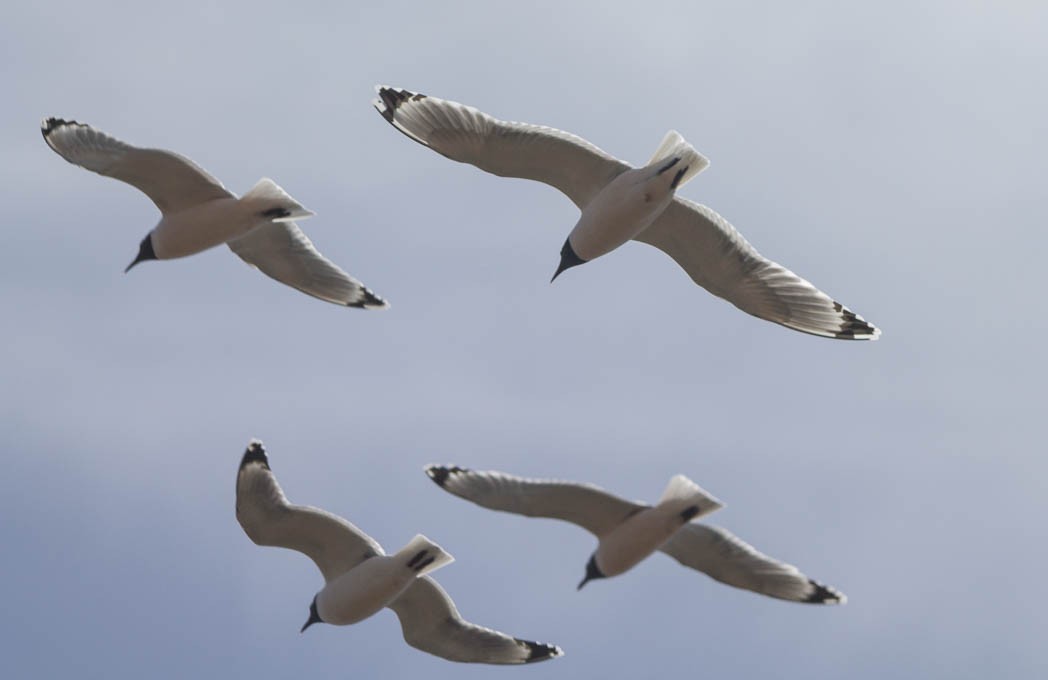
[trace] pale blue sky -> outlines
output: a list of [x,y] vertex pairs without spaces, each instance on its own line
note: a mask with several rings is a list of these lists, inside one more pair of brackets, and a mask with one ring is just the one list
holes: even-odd
[[[144,8],[140,3],[25,3],[0,10],[0,187],[9,227],[0,231],[0,305],[5,311],[0,378],[2,601],[0,644],[9,677],[489,678],[501,674],[546,678],[668,677],[927,678],[1043,677],[1048,672],[1044,446],[1045,229],[1044,160],[1048,153],[1044,3],[943,2],[919,3],[403,3],[367,9],[330,4],[237,2]],[[636,243],[548,283],[577,209],[551,187],[489,176],[431,153],[393,131],[369,106],[377,82],[468,103],[494,115],[567,129],[634,163],[646,161],[668,128],[677,129],[713,163],[681,192],[720,211],[757,247],[884,329],[879,343],[830,342],[756,320],[696,288],[663,253]],[[234,519],[234,478],[240,455],[251,436],[262,437],[289,498],[343,514],[392,549],[423,531],[458,558],[437,575],[469,620],[565,648],[563,659],[517,670],[452,664],[406,647],[391,612],[348,628],[318,626],[298,635],[321,575],[303,555],[252,545]],[[42,143],[37,122],[51,115],[86,121],[128,142],[183,152],[239,193],[269,175],[318,216],[302,224],[321,250],[393,303],[388,312],[345,310],[313,300],[250,271],[225,249],[121,273],[158,215],[137,190],[66,164]],[[429,461],[589,481],[632,498],[655,499],[675,472],[690,476],[728,504],[708,519],[848,594],[845,608],[804,607],[729,589],[658,555],[623,577],[574,591],[594,542],[574,526],[486,512],[441,492],[421,472]]]

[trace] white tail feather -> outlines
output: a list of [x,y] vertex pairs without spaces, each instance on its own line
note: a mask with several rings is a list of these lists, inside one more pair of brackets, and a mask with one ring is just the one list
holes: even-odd
[[281,222],[307,218],[316,214],[303,206],[273,181],[268,178],[262,178],[257,184],[240,198],[242,202],[250,203],[261,212],[274,209],[281,209],[287,213],[271,219],[272,221]]
[[397,552],[395,558],[404,560],[408,568],[416,572],[418,576],[427,574],[454,561],[454,557],[445,551],[438,545],[420,533],[414,537],[404,548]]
[[691,506],[698,506],[698,512],[694,517],[705,515],[723,507],[723,503],[714,496],[683,475],[676,475],[669,482],[659,501],[658,505],[671,504],[685,508]]
[[680,157],[679,168],[686,169],[676,185],[678,189],[701,171],[708,167],[710,163],[708,159],[698,152],[675,130],[671,130],[666,135],[648,163],[649,166],[673,157]]

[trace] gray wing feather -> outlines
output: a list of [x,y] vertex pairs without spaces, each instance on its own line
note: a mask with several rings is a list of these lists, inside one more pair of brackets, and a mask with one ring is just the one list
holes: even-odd
[[311,241],[294,222],[282,221],[260,225],[243,236],[228,242],[230,249],[243,260],[271,278],[319,299],[339,305],[372,309],[387,308],[388,303],[365,286],[319,253]]
[[88,125],[72,121],[50,118],[42,123],[42,133],[47,144],[57,153],[69,162],[99,174],[117,179],[136,187],[147,195],[163,213],[175,212],[211,200],[233,196],[220,182],[190,160],[176,153],[164,150],[138,148],[118,140]]
[[428,653],[453,661],[475,663],[502,664],[518,664],[535,662],[562,655],[561,650],[555,646],[518,639],[497,631],[472,624],[462,619],[453,602],[437,582],[427,576],[419,578],[388,606],[395,612],[401,624],[404,638],[409,645]]
[[554,518],[570,522],[582,527],[599,537],[620,524],[625,518],[646,506],[619,498],[593,485],[559,481],[527,479],[492,471],[474,471],[456,467],[430,466],[425,471],[437,484],[449,492],[486,508],[534,517]]
[[702,572],[714,579],[728,585],[780,599],[800,602],[828,604],[845,603],[846,597],[834,588],[817,583],[803,574],[794,566],[774,559],[762,553],[724,529],[704,524],[690,523],[680,529],[659,549],[684,565]]
[[879,330],[796,274],[759,254],[733,226],[710,208],[676,196],[660,217],[635,239],[660,249],[676,261],[697,284],[749,314],[810,334],[840,339],[873,340],[881,334]]
[[470,106],[393,88],[383,87],[377,89],[381,99],[375,101],[376,109],[396,128],[411,138],[453,160],[471,164],[494,175],[536,180],[553,186],[565,194],[581,209],[616,176],[631,167],[578,136],[549,127],[498,120]]
[[249,448],[238,472],[236,488],[236,516],[248,537],[258,545],[282,547],[302,552],[313,560],[327,581],[336,578],[369,557],[383,554],[381,546],[353,524],[333,514],[314,507],[290,504],[264,458],[249,460],[253,448]]

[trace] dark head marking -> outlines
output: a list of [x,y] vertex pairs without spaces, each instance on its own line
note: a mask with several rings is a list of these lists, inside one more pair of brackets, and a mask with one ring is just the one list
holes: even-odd
[[555,658],[563,655],[563,651],[557,646],[523,640],[519,639],[515,639],[516,642],[528,651],[528,656],[525,658],[524,663],[530,663],[542,661],[551,658]]
[[597,565],[594,554],[590,559],[586,566],[586,572],[585,576],[576,589],[581,590],[582,588],[588,581],[596,579],[606,578]]
[[684,522],[688,522],[697,515],[699,514],[700,510],[699,505],[692,505],[687,508],[680,513],[680,517]]
[[252,440],[248,446],[242,458],[240,465],[241,470],[247,465],[253,463],[260,463],[265,469],[269,470],[270,468],[264,446],[262,442],[258,440]]
[[139,252],[135,259],[127,266],[124,273],[126,273],[132,268],[141,262],[149,260],[154,260],[158,259],[155,253],[151,240],[151,234],[148,234],[141,242]]
[[287,208],[281,207],[275,207],[266,210],[260,213],[261,216],[268,219],[288,218],[292,213]]
[[561,259],[558,267],[551,280],[551,284],[566,269],[586,263],[587,261],[579,257],[574,250],[570,243],[570,239],[566,239],[561,251]]
[[316,595],[310,605],[310,614],[307,621],[300,630],[302,634],[307,628],[316,623],[323,623],[323,620],[321,619],[317,610],[316,601]]
[[426,468],[427,475],[439,486],[444,488],[446,482],[450,475],[456,473],[465,473],[469,470],[456,466],[450,467],[433,465]]

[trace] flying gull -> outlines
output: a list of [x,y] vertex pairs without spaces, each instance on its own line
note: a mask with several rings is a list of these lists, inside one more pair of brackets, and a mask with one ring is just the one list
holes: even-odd
[[816,604],[843,604],[847,599],[839,591],[810,579],[793,566],[764,555],[726,530],[692,521],[723,507],[721,502],[683,475],[672,478],[660,500],[655,506],[626,501],[593,485],[551,480],[526,479],[494,471],[476,471],[453,466],[430,465],[426,469],[427,475],[440,487],[485,508],[529,516],[564,520],[584,528],[599,539],[598,547],[587,562],[585,576],[577,588],[592,580],[622,574],[657,550],[725,584],[779,599]]
[[315,507],[294,505],[287,500],[272,471],[262,442],[252,439],[239,466],[236,487],[236,516],[248,537],[258,545],[282,547],[302,552],[314,561],[327,583],[311,602],[309,617],[301,631],[318,622],[344,626],[366,619],[386,606],[393,610],[401,622],[405,642],[419,650],[453,661],[494,664],[518,664],[542,661],[562,655],[560,647],[518,639],[465,621],[446,592],[427,573],[453,561],[449,554],[420,534],[394,555],[386,555],[377,542],[347,520]]
[[396,88],[379,87],[375,107],[387,121],[410,138],[455,161],[467,163],[499,176],[532,179],[551,185],[567,195],[581,211],[581,217],[565,241],[554,280],[566,269],[591,261],[631,240],[649,243],[672,257],[697,284],[749,314],[807,333],[837,339],[870,340],[878,338],[879,330],[796,274],[759,254],[727,221],[711,209],[675,195],[677,190],[710,164],[678,132],[670,131],[646,165],[636,169],[577,136],[549,127],[499,120],[469,106]]
[[44,139],[53,150],[69,162],[102,175],[124,181],[145,193],[162,213],[160,221],[141,242],[139,252],[124,272],[143,261],[172,259],[191,255],[224,243],[243,260],[273,279],[322,300],[344,306],[372,309],[386,308],[389,304],[319,253],[294,221],[314,215],[269,178],[263,178],[240,199],[207,172],[188,159],[171,151],[132,147],[86,124],[49,117],[40,124]]

